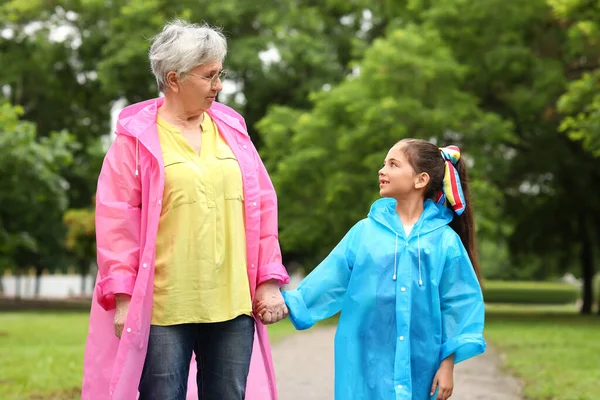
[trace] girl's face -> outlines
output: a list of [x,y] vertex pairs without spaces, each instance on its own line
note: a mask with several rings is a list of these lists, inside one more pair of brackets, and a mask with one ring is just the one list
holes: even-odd
[[389,150],[384,162],[384,166],[379,171],[380,193],[381,197],[387,197],[396,198],[403,197],[423,187],[420,182],[423,180],[423,174],[417,174],[408,161],[402,149],[402,145],[396,145]]

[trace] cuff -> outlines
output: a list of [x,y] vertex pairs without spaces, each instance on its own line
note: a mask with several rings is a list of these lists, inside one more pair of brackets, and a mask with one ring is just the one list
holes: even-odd
[[259,267],[257,282],[257,286],[265,282],[273,279],[278,281],[280,287],[285,284],[289,283],[290,279],[286,269],[281,263],[271,263],[260,266]]
[[297,330],[304,330],[313,326],[315,322],[311,316],[301,295],[298,290],[293,290],[289,291],[286,291],[282,293],[285,303],[289,310],[289,317],[292,323]]
[[100,306],[107,311],[116,308],[115,294],[124,294],[132,296],[136,278],[134,276],[118,275],[109,275],[97,283],[96,288],[97,300]]
[[486,344],[482,334],[464,334],[453,338],[443,344],[440,353],[440,362],[449,356],[455,354],[454,364],[461,362],[485,352]]

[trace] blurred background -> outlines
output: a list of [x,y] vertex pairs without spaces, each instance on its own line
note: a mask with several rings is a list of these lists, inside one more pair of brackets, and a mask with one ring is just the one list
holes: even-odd
[[[221,26],[230,43],[225,66],[229,74],[218,99],[242,113],[275,185],[279,196],[281,247],[294,284],[325,256],[357,220],[364,218],[378,194],[377,172],[390,146],[403,137],[420,137],[442,145],[458,144],[469,164],[488,314],[487,340],[501,351],[503,369],[521,379],[524,399],[596,399],[600,383],[600,279],[599,273],[600,193],[600,2],[585,0],[270,0],[169,1],[165,0],[1,0],[0,13],[0,399],[76,399],[79,395],[87,318],[95,277],[94,195],[101,162],[111,142],[117,113],[126,105],[159,96],[147,59],[150,38],[174,17]],[[284,323],[272,330],[275,341],[293,331]]]

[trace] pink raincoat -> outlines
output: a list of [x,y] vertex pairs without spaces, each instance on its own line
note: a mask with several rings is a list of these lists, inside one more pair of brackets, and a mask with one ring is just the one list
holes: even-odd
[[[147,349],[152,311],[155,248],[164,184],[164,166],[156,125],[157,111],[164,99],[154,99],[126,107],[121,113],[117,126],[117,136],[105,158],[98,183],[96,203],[97,252],[99,271],[92,303],[88,336],[86,346],[82,392],[82,400],[135,400]],[[243,181],[248,274],[252,299],[258,285],[273,278],[281,284],[289,283],[289,277],[282,263],[278,238],[277,201],[275,192],[266,170],[247,132],[243,118],[230,108],[215,102],[208,112],[238,160]],[[246,400],[277,400],[273,364],[266,326],[256,319],[255,337],[246,394]],[[114,296],[117,292],[131,295],[131,302],[121,340],[114,335],[113,320],[116,306]],[[187,399],[197,399],[195,359],[192,359]]]

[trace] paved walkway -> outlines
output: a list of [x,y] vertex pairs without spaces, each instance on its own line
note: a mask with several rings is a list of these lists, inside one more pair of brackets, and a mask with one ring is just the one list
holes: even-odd
[[[279,400],[333,400],[334,371],[333,366],[333,337],[335,332],[335,328],[317,328],[308,331],[300,332],[287,338],[273,347],[273,353],[278,385]],[[520,384],[515,378],[506,375],[499,368],[499,360],[496,352],[488,346],[486,353],[457,365],[455,376],[455,389],[451,400],[522,400]]]

